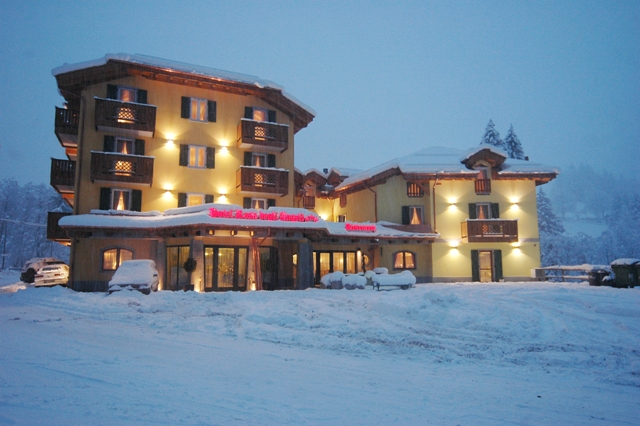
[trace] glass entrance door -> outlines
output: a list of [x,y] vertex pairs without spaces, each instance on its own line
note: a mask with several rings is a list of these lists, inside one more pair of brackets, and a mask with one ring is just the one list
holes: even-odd
[[492,251],[479,251],[479,268],[480,282],[493,282],[493,266]]
[[205,291],[226,291],[231,290],[238,291],[242,291],[246,290],[248,249],[245,247],[205,247]]

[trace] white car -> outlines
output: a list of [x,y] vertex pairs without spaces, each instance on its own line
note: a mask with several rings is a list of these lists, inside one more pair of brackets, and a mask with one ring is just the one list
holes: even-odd
[[109,283],[108,289],[109,293],[122,290],[137,290],[147,295],[152,291],[157,291],[159,280],[158,273],[155,262],[151,260],[130,260],[122,262],[114,274],[112,279]]
[[27,283],[33,283],[36,275],[39,270],[44,267],[50,265],[64,264],[64,261],[56,258],[51,257],[49,258],[33,258],[27,261],[24,265],[21,271],[20,281]]
[[55,264],[53,265],[45,266],[38,270],[38,271],[34,278],[35,287],[62,285],[67,285],[69,278],[69,266],[65,264]]

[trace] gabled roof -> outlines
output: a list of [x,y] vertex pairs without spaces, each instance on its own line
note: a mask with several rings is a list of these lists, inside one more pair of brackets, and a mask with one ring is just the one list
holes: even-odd
[[103,58],[74,64],[66,64],[53,69],[52,73],[56,79],[61,93],[66,98],[71,94],[78,95],[87,86],[133,75],[141,76],[150,79],[188,86],[239,94],[256,96],[291,117],[295,133],[308,125],[316,115],[315,111],[284,91],[282,87],[270,81],[253,76],[225,71],[207,67],[194,65],[137,54],[106,54]]
[[353,192],[381,184],[393,176],[402,175],[407,181],[425,181],[437,179],[474,179],[478,176],[478,172],[472,169],[476,162],[482,160],[487,162],[495,168],[499,179],[533,179],[538,184],[546,183],[556,177],[559,172],[557,168],[522,160],[509,159],[504,151],[490,145],[482,145],[466,151],[447,147],[434,147],[426,148],[403,157],[397,158],[381,165],[355,174],[345,179],[335,190],[336,194]]

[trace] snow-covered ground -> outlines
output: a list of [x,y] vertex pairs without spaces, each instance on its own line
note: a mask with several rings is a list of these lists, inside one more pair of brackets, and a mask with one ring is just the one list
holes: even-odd
[[176,292],[98,294],[77,293],[61,287],[17,290],[13,276],[2,273],[0,299],[0,424],[247,424],[256,425],[287,424],[466,424],[508,425],[517,424],[637,424],[640,417],[640,290],[557,283],[453,284],[420,285],[407,291],[322,290],[207,294]]

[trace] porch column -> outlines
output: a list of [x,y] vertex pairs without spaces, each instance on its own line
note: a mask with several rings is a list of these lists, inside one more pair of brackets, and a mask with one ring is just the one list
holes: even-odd
[[313,256],[313,246],[306,240],[298,241],[298,253],[297,276],[297,287],[300,291],[314,286]]
[[156,255],[155,257],[156,267],[158,271],[160,284],[159,289],[163,290],[167,288],[166,279],[167,279],[166,272],[166,241],[164,238],[157,241],[156,248]]
[[196,267],[195,271],[191,275],[191,285],[193,285],[195,291],[204,292],[204,246],[202,237],[194,237],[190,245],[190,255],[196,262]]

